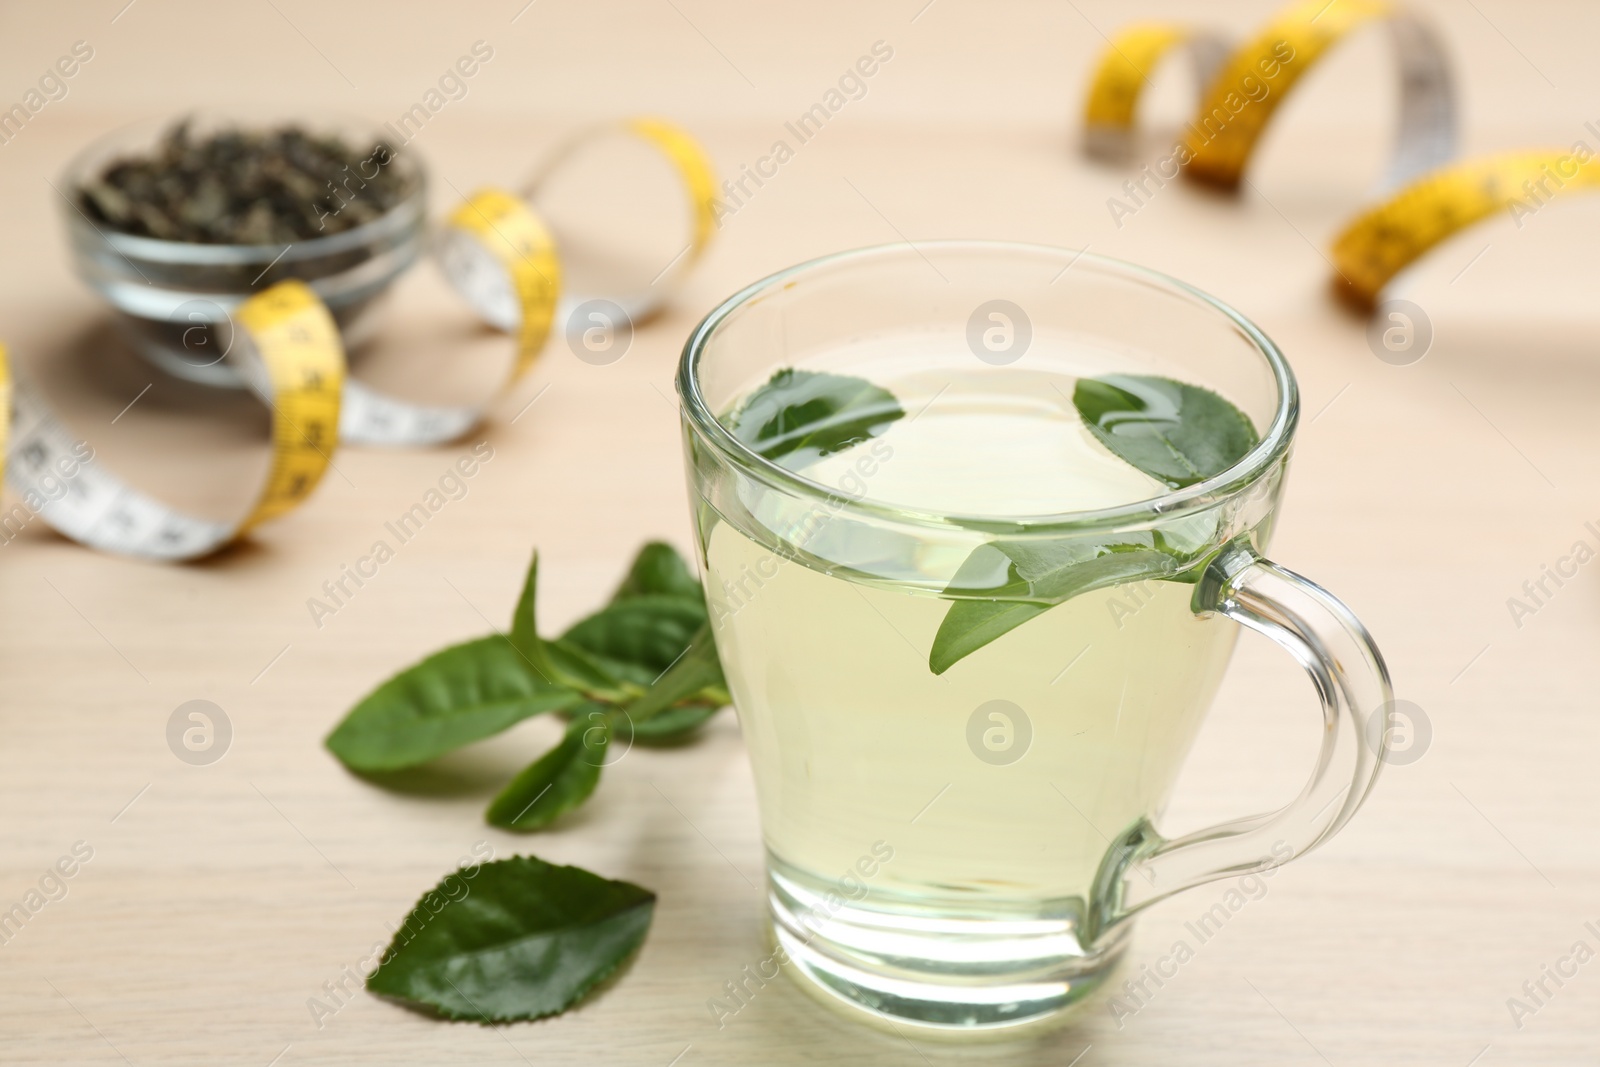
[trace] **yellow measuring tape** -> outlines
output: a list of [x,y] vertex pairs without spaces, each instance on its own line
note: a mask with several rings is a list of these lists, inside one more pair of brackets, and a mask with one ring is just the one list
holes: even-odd
[[[710,160],[697,141],[680,127],[657,118],[634,118],[589,128],[566,142],[548,157],[520,193],[490,190],[502,206],[515,202],[531,213],[536,212],[541,186],[575,158],[613,137],[636,138],[660,153],[678,178],[689,208],[687,230],[679,253],[647,285],[601,284],[595,291],[565,293],[555,319],[563,327],[574,306],[600,298],[616,304],[631,326],[661,308],[710,243],[715,232],[716,178]],[[491,265],[500,260],[497,249],[472,247],[485,241],[484,231],[464,226],[458,213],[440,239],[441,259],[446,275],[486,322],[508,331],[517,329],[521,311],[507,295],[507,285],[494,279]]]
[[1451,235],[1503,209],[1520,222],[1566,191],[1600,187],[1600,164],[1595,164],[1593,151],[1580,144],[1569,151],[1556,150],[1514,153],[1455,164],[1423,177],[1388,200],[1367,210],[1347,225],[1333,245],[1332,254],[1337,271],[1336,292],[1359,309],[1371,310],[1388,280]]
[[500,191],[488,188],[468,200],[450,217],[450,225],[472,236],[477,245],[488,250],[508,279],[521,313],[516,328],[517,347],[512,380],[532,367],[547,338],[561,287],[561,268],[550,232],[522,200]]
[[[498,391],[507,390],[533,366],[548,337],[561,289],[562,270],[553,239],[544,223],[522,199],[498,189],[485,189],[473,195],[453,212],[435,241],[438,259],[447,277],[478,306],[480,300],[497,309],[516,340],[512,364]],[[389,445],[433,444],[456,439],[471,430],[483,417],[488,403],[451,406],[422,404],[389,397],[354,380],[347,385],[342,426],[345,439],[355,443]]]
[[287,280],[249,298],[236,310],[236,342],[228,357],[272,411],[272,457],[264,485],[252,508],[236,522],[219,522],[186,514],[135,488],[107,469],[84,441],[76,438],[14,370],[0,369],[8,402],[3,406],[12,436],[7,457],[8,480],[23,501],[0,516],[6,542],[35,516],[72,539],[105,551],[156,560],[188,560],[212,553],[259,524],[283,514],[302,503],[322,479],[337,445],[344,366],[343,350],[333,317],[305,283]]
[[1086,93],[1084,114],[1085,148],[1092,155],[1114,160],[1127,159],[1135,146],[1139,102],[1151,76],[1168,54],[1185,50],[1191,57],[1198,94],[1204,94],[1230,50],[1227,41],[1215,34],[1172,23],[1141,23],[1121,29],[1101,56]]
[[[636,118],[587,130],[555,151],[521,194],[491,187],[478,192],[449,217],[436,239],[437,258],[445,275],[485,321],[518,337],[515,364],[500,388],[507,389],[533,365],[555,322],[565,323],[574,310],[596,300],[615,307],[611,329],[628,329],[661,307],[710,242],[715,230],[715,175],[709,160],[697,141],[679,127],[658,119]],[[690,205],[690,220],[685,247],[647,286],[579,293],[564,292],[563,270],[555,239],[536,206],[540,184],[578,154],[607,137],[618,134],[643,140],[670,162]],[[404,404],[363,391],[361,396],[347,397],[347,438],[362,443],[401,444],[430,443],[458,438],[482,418],[483,406],[448,408]]]
[[690,244],[681,263],[680,274],[687,271],[699,258],[708,246],[716,229],[715,205],[717,196],[715,173],[709,159],[697,141],[684,130],[666,121],[652,118],[636,118],[625,123],[623,128],[659,148],[676,169],[688,198],[693,222]]
[[1176,161],[1191,178],[1222,188],[1236,188],[1273,115],[1295,85],[1333,46],[1367,24],[1384,21],[1394,34],[1401,89],[1400,127],[1385,186],[1395,186],[1446,161],[1454,154],[1456,125],[1453,79],[1442,41],[1427,22],[1408,8],[1381,0],[1311,0],[1288,7],[1222,62],[1214,62],[1220,38],[1176,24],[1139,24],[1114,36],[1091,81],[1085,109],[1086,144],[1093,155],[1124,156],[1135,132],[1138,102],[1152,70],[1181,44],[1195,54],[1197,71],[1208,84],[1175,152]]

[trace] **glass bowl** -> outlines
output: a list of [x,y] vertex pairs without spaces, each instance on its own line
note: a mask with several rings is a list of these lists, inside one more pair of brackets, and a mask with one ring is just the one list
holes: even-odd
[[347,350],[360,343],[376,326],[382,297],[395,280],[426,250],[426,170],[414,154],[396,150],[391,133],[370,123],[347,120],[304,121],[223,116],[189,117],[191,135],[202,137],[221,128],[264,129],[292,125],[320,134],[335,134],[359,149],[380,141],[391,148],[386,166],[401,168],[407,190],[402,200],[378,218],[341,233],[282,244],[221,244],[168,240],[118,232],[90,218],[79,202],[81,187],[117,159],[151,151],[178,120],[149,121],[113,132],[91,144],[69,164],[57,186],[73,262],[78,275],[111,304],[122,332],[142,356],[178,377],[215,386],[240,387],[245,383],[223,358],[232,344],[231,311],[252,294],[291,277],[306,282],[330,309]]

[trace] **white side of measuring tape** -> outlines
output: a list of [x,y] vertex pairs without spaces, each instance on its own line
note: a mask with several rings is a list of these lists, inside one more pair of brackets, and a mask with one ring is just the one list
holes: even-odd
[[52,415],[22,378],[17,377],[14,384],[12,445],[7,462],[8,481],[50,526],[85,545],[105,551],[159,560],[182,560],[210,554],[233,538],[236,526],[189,516],[128,485],[93,458],[92,452]]
[[1398,124],[1390,164],[1379,188],[1380,193],[1396,189],[1454,158],[1458,149],[1457,96],[1449,58],[1441,38],[1427,21],[1405,10],[1394,15],[1388,23],[1398,70],[1400,89]]

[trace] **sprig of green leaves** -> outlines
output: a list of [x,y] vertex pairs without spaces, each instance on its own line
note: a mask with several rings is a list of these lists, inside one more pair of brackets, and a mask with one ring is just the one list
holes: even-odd
[[[509,782],[492,801],[485,816],[495,826],[514,831],[540,830],[589,799],[616,743],[673,744],[683,742],[729,701],[699,581],[675,549],[651,542],[642,548],[608,603],[555,638],[543,638],[536,629],[537,553],[529,566],[509,631],[451,646],[400,672],[362,699],[330,734],[325,744],[347,767],[363,773],[390,772],[416,766],[539,714],[556,711],[569,719],[562,739]],[[429,1009],[446,1018],[494,1022],[536,1018],[566,1010],[621,965],[641,945],[651,921],[655,896],[635,885],[524,856],[454,872],[423,896],[404,921],[366,985],[373,992]]]
[[328,737],[327,746],[347,767],[363,773],[390,772],[420,765],[469,743],[491,736],[529,717],[555,711],[571,720],[564,738],[516,777],[492,802],[486,816],[491,825],[522,831],[538,830],[587,799],[596,786],[613,740],[666,745],[686,739],[728,701],[699,581],[671,545],[645,544],[608,603],[555,638],[541,638],[536,628],[537,554],[530,563],[510,631],[449,647],[398,673],[360,701]]
[[[525,832],[545,827],[589,798],[617,744],[680,744],[729,701],[700,583],[676,551],[663,543],[645,544],[607,604],[554,639],[539,635],[536,612],[538,556],[530,563],[509,632],[452,646],[399,673],[360,701],[327,738],[327,747],[352,771],[387,772],[417,766],[538,714],[554,711],[569,719],[563,738],[513,779],[492,801],[486,817],[492,825]],[[529,857],[513,858],[449,874],[412,909],[366,984],[370,991],[430,1009],[444,1017],[494,1023],[563,1012],[618,968],[642,943],[653,914],[654,895],[640,887]],[[793,467],[872,437],[905,413],[891,394],[861,379],[783,369],[753,394],[731,420],[737,434],[765,457]]]

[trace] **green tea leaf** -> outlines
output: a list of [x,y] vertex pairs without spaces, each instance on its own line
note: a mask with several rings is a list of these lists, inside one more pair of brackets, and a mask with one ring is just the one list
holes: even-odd
[[681,704],[656,713],[633,727],[633,738],[637,743],[650,747],[668,747],[683,742],[694,734],[727,703],[726,697],[703,702]]
[[671,545],[651,541],[639,551],[629,571],[605,607],[571,627],[560,640],[590,654],[593,661],[617,677],[641,687],[649,687],[680,656],[707,617],[703,588],[685,561]]
[[877,435],[890,423],[905,416],[894,395],[864,379],[785,367],[749,396],[731,420],[734,436],[764,457],[793,470],[802,469],[816,459],[836,453]]
[[567,687],[582,690],[591,695],[605,695],[621,699],[620,680],[583,649],[560,640],[551,641],[541,638],[537,633],[536,599],[538,555],[534,552],[513,617],[510,640],[522,653],[541,677]]
[[562,814],[582,804],[594,790],[598,782],[611,736],[610,727],[601,705],[591,704],[574,717],[561,741],[513,779],[491,802],[486,814],[488,823],[505,829],[528,831],[541,829]]
[[681,555],[670,545],[660,542],[649,542],[641,548],[624,579],[611,598],[612,604],[640,597],[657,595],[692,601],[703,604],[704,598],[701,583]]
[[512,643],[526,654],[539,643],[536,625],[536,600],[538,565],[538,551],[534,550],[530,562],[513,616],[510,637]]
[[644,694],[623,707],[633,725],[636,737],[640,731],[649,732],[644,725],[651,719],[686,701],[722,704],[727,703],[726,684],[709,622],[698,630],[682,655],[664,672]]
[[[710,642],[703,591],[684,561],[670,546],[655,543],[644,546],[608,606],[580,621],[555,641],[536,637],[534,607],[538,559],[531,564],[514,620],[514,635],[548,673],[582,689],[594,702],[580,705],[565,739],[511,782],[492,803],[486,816],[492,824],[518,830],[537,830],[586,800],[596,786],[614,726],[624,743],[669,744],[684,739],[728,701],[713,645],[708,661],[691,644],[702,631]],[[662,723],[649,723],[662,712]]]
[[1084,539],[1031,542],[995,542],[974,549],[943,594],[954,599],[936,634],[929,658],[931,672],[940,675],[966,656],[1058,604],[1084,593],[1128,582],[1173,577],[1181,568],[1181,561],[1149,535],[1143,535],[1150,543],[1099,543]]
[[473,741],[495,734],[526,718],[548,711],[574,707],[585,698],[580,692],[543,681],[505,637],[491,636],[446,648],[392,677],[360,701],[326,739],[326,746],[350,769],[366,772],[395,770],[420,764]]
[[571,720],[561,741],[528,766],[496,795],[485,814],[488,824],[511,830],[540,830],[586,801],[600,782],[600,768],[605,765],[606,747],[611,744],[611,727],[602,704],[586,704]]
[[614,677],[646,687],[678,659],[708,617],[696,585],[696,599],[658,594],[639,594],[627,599],[617,600],[576,624],[561,637],[562,642],[588,653],[594,661]]
[[566,1010],[602,981],[642,945],[653,915],[654,893],[628,882],[609,880],[577,867],[552,865],[529,855],[483,864],[469,881],[464,871],[451,874],[414,906],[365,985],[371,992],[429,1008],[445,1017],[490,1023],[539,1018]]
[[1175,489],[1194,484],[1230,468],[1257,445],[1259,438],[1247,415],[1224,398],[1204,388],[1156,376],[1110,375],[1096,379],[1078,379],[1072,399],[1088,430],[1111,451],[1136,468]]

